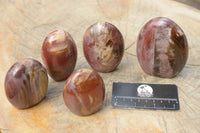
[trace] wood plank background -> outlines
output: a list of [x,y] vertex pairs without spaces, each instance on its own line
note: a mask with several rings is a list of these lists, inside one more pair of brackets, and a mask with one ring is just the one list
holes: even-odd
[[[0,132],[6,133],[15,132],[24,132],[33,133],[37,132],[70,133],[76,133],[80,132],[85,133],[128,133],[132,132],[165,133],[177,132],[198,133],[200,132],[200,62],[200,10],[191,7],[175,1],[161,0],[74,0],[31,0],[27,1],[21,0],[8,0],[6,1],[0,0],[0,78]],[[64,104],[62,96],[63,86],[65,82],[56,82],[49,78],[49,86],[47,94],[44,100],[38,105],[26,110],[17,110],[10,104],[6,98],[4,90],[4,79],[7,71],[13,63],[22,58],[30,57],[41,61],[41,46],[46,35],[52,31],[58,29],[63,29],[69,32],[76,42],[78,49],[78,58],[75,70],[86,67],[90,68],[84,57],[82,47],[82,40],[84,32],[89,26],[98,21],[107,21],[117,26],[124,36],[125,44],[125,53],[122,61],[116,71],[109,73],[100,73],[105,83],[106,89],[106,96],[103,106],[100,111],[93,115],[86,117],[80,117],[71,113]],[[149,76],[142,71],[137,60],[136,53],[136,41],[140,28],[150,19],[158,16],[162,16],[170,18],[183,28],[189,43],[189,59],[183,71],[176,77],[172,79],[166,79]],[[128,82],[137,83],[137,82],[167,84],[177,84],[179,93],[180,107],[180,111],[159,111],[130,109],[115,109],[111,107],[112,81]]]
[[198,0],[174,0],[176,1],[184,3],[194,7],[198,9],[200,9],[200,1]]

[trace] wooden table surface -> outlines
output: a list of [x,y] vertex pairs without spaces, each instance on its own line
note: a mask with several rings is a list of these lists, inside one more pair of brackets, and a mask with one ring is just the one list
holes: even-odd
[[[69,0],[31,0],[27,1],[21,0],[8,0],[6,1],[0,0],[0,78],[0,132],[22,132],[33,133],[37,132],[70,133],[131,133],[129,132],[166,133],[178,132],[196,133],[200,133],[200,60],[200,10],[174,1],[162,0]],[[62,96],[63,86],[65,82],[56,82],[49,78],[49,85],[47,94],[44,100],[36,106],[25,110],[19,110],[14,108],[8,101],[5,95],[4,88],[4,80],[6,73],[12,64],[22,58],[30,57],[41,61],[41,46],[46,35],[52,31],[58,29],[63,29],[69,32],[76,42],[78,49],[78,58],[75,70],[82,68],[90,68],[84,57],[82,48],[82,40],[84,32],[89,26],[98,21],[107,21],[117,26],[122,33],[125,41],[125,53],[121,63],[118,67],[116,71],[109,73],[100,73],[105,83],[106,89],[106,95],[104,103],[100,111],[93,115],[86,117],[80,117],[71,113],[65,105]],[[136,42],[139,31],[144,24],[150,19],[158,16],[162,16],[170,18],[176,22],[184,31],[187,37],[189,44],[189,58],[186,65],[180,74],[176,77],[172,79],[166,79],[150,76],[144,73],[140,67],[136,55]],[[112,85],[113,81],[127,82],[136,83],[140,82],[144,83],[175,84],[178,86],[180,105],[180,111],[162,111],[130,109],[115,109],[111,107]]]

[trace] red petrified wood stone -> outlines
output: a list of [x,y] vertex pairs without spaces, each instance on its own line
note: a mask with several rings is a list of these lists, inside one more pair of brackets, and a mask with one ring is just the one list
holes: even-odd
[[51,32],[45,39],[43,43],[42,50],[42,57],[43,61],[46,66],[48,72],[51,77],[56,81],[65,80],[73,71],[75,67],[77,58],[77,49],[75,43],[70,34],[65,31],[61,30],[58,30]]
[[186,37],[183,31],[176,23],[169,19],[168,18],[158,17],[159,18],[154,18],[147,22],[141,30],[138,37],[137,46],[137,56],[140,64],[143,70],[148,74],[165,78],[171,78],[176,76],[183,68],[186,63],[188,56],[188,45]]
[[46,69],[43,67],[41,63],[36,60],[28,58],[24,59],[17,62],[11,67],[7,73],[5,80],[5,89],[6,95],[10,103],[17,108],[22,109],[28,108],[33,106],[38,103],[45,97],[48,87],[48,78]]
[[105,22],[98,22],[89,27],[86,31],[84,35],[83,42],[84,53],[87,60],[91,67],[95,70],[101,72],[109,72],[115,70],[120,63],[123,56],[124,50],[124,43],[122,35],[118,29],[113,25],[109,23]]
[[84,68],[85,69],[80,69],[72,73],[65,83],[63,93],[63,97],[66,105],[69,109],[72,112],[78,115],[84,116],[92,114],[98,111],[102,105],[104,100],[105,94],[105,88],[103,80],[97,72],[93,70]]

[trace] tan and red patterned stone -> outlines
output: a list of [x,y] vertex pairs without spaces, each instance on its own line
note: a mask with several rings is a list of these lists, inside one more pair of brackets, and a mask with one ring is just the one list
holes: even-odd
[[45,97],[48,87],[48,78],[46,69],[45,69],[39,61],[33,59],[27,58],[28,59],[23,59],[19,61],[12,65],[12,66],[7,73],[4,84],[5,88],[5,92],[8,99],[11,104],[17,108],[22,109],[28,108],[33,106],[37,104]]
[[103,80],[99,74],[94,70],[83,68],[72,73],[65,83],[63,93],[63,98],[66,105],[70,111],[77,115],[84,116],[90,115],[98,111],[102,105],[104,100],[105,94],[105,86]]
[[63,30],[57,30],[48,34],[43,43],[42,50],[42,58],[45,65],[47,69],[48,73],[55,81],[59,81],[67,79],[68,77],[73,71],[75,67],[77,58],[77,50],[76,45],[73,39],[70,34]]
[[123,37],[119,30],[113,25],[109,23],[105,22],[97,22],[89,27],[86,31],[83,38],[83,47],[85,56],[88,62],[93,69],[99,72],[110,72],[116,69],[117,67],[120,63],[123,56],[124,50],[124,42]]
[[184,32],[183,31],[176,23],[169,19],[164,17],[158,17],[152,19],[145,24],[141,30],[138,37],[137,44],[137,55],[140,65],[144,71],[146,73],[150,75],[166,78],[172,78],[176,76],[184,67],[186,63],[188,56],[188,45],[186,37]]

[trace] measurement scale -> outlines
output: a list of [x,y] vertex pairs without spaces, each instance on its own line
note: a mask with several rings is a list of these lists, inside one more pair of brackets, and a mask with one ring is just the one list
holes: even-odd
[[177,86],[172,84],[152,84],[132,83],[125,83],[115,82],[113,83],[112,100],[112,106],[118,108],[129,108],[144,109],[163,110],[178,110],[180,109],[179,104]]

